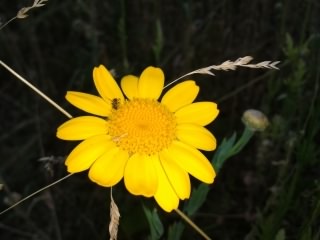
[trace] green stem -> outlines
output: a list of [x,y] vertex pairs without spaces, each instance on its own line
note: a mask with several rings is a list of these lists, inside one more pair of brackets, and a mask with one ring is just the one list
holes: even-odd
[[231,155],[234,155],[240,152],[242,149],[248,142],[251,138],[253,136],[254,132],[253,130],[246,126],[242,135],[235,145],[233,147],[230,152]]

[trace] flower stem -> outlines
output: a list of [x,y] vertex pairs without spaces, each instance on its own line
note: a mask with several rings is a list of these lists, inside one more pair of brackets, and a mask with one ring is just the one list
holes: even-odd
[[211,238],[205,233],[186,215],[181,211],[179,209],[175,209],[176,213],[186,222],[201,235],[204,239],[209,240],[211,240]]
[[19,80],[25,84],[26,85],[43,98],[58,110],[63,113],[63,114],[69,118],[72,118],[72,115],[70,114],[51,99],[45,94],[36,87],[29,82],[24,78],[17,73],[11,68],[2,61],[0,59],[0,64],[5,68]]
[[254,131],[247,126],[245,126],[245,128],[242,134],[242,135],[235,145],[233,147],[230,153],[232,156],[235,155],[241,151],[242,149],[248,142],[252,137],[253,136],[255,131]]

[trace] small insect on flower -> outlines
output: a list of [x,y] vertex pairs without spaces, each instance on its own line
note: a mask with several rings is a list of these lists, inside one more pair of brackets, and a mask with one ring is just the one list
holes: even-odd
[[121,103],[121,102],[120,98],[113,98],[111,102],[112,108],[115,110],[117,110],[119,107]]

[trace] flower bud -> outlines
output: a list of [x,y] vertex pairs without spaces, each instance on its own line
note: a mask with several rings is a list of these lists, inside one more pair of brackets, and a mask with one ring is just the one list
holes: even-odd
[[250,110],[246,110],[243,115],[242,118],[243,123],[249,128],[254,131],[264,131],[269,124],[268,118],[260,111],[253,109],[248,109]]

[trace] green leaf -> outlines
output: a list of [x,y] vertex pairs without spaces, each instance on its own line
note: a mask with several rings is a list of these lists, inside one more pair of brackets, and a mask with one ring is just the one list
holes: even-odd
[[285,240],[286,238],[285,230],[282,228],[281,228],[276,235],[275,240]]
[[218,173],[222,166],[224,162],[228,157],[236,139],[236,133],[234,133],[231,137],[230,139],[223,139],[222,143],[220,145],[215,153],[215,154],[212,160],[212,163],[214,167],[216,172]]
[[182,236],[183,231],[185,227],[183,223],[181,222],[174,222],[174,224],[173,224],[169,227],[168,234],[168,238],[166,239],[171,240],[180,240]]
[[143,205],[143,209],[150,227],[151,235],[149,239],[153,240],[157,240],[160,239],[164,232],[164,228],[162,223],[159,217],[158,213],[156,209],[153,209],[152,211]]
[[202,206],[206,199],[209,191],[209,189],[208,185],[204,184],[201,184],[197,187],[199,188],[194,189],[191,195],[191,198],[186,203],[184,207],[184,211],[186,212],[188,216],[190,216],[194,215],[201,206]]
[[156,21],[156,27],[155,25],[156,33],[156,37],[155,42],[152,47],[153,52],[155,57],[156,62],[159,64],[160,62],[160,58],[164,44],[163,32],[161,22],[158,18]]
[[230,139],[224,139],[220,145],[214,156],[212,160],[212,163],[217,173],[218,173],[225,161],[229,158],[235,155],[241,151],[246,145],[252,137],[254,133],[254,131],[250,129],[250,128],[246,126],[240,138],[235,143],[236,139],[236,133],[233,134]]

